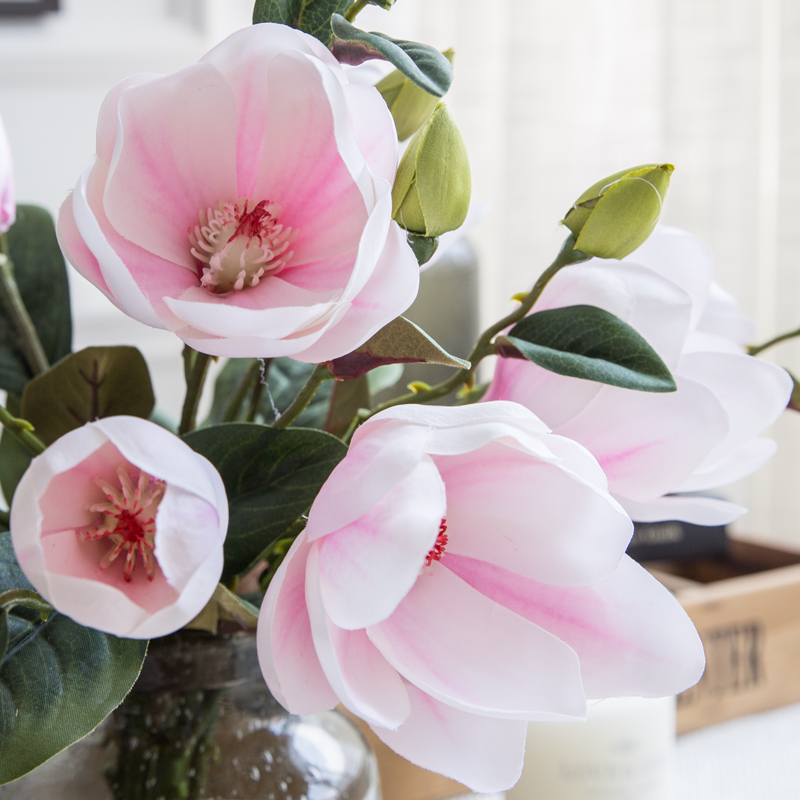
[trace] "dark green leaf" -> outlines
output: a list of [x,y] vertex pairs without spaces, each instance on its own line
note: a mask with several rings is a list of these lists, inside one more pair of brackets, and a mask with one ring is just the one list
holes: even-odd
[[233,423],[201,429],[186,435],[184,439],[193,449],[211,461],[222,477],[229,501],[230,522],[225,544],[225,564],[222,579],[226,581],[248,569],[265,549],[277,540],[295,520],[309,509],[320,488],[336,465],[345,455],[347,448],[339,439],[320,431],[298,428],[281,430],[245,423]]
[[136,348],[128,346],[90,347],[68,356],[46,372],[27,383],[22,400],[22,417],[33,424],[37,436],[48,445],[69,431],[100,418],[118,415],[138,416],[147,419],[153,410],[154,397],[147,365],[142,355]]
[[447,58],[438,50],[427,45],[411,41],[397,40],[380,33],[363,31],[350,24],[340,14],[334,14],[331,23],[334,35],[332,47],[334,54],[341,63],[358,64],[370,59],[384,59],[391,63],[408,78],[427,92],[438,97],[443,96],[449,89],[453,79],[453,69]]
[[[53,220],[46,210],[33,206],[17,205],[17,221],[7,233],[10,256],[14,266],[14,273],[21,297],[34,324],[49,362],[54,363],[71,351],[71,324],[67,275],[64,260],[57,242]],[[22,353],[16,343],[16,333],[9,320],[4,307],[0,303],[0,388],[21,395],[25,385],[32,376]]]
[[[51,614],[45,623],[35,612],[22,608],[8,615],[8,650],[0,668],[0,783],[7,783],[25,774],[90,732],[122,701],[139,675],[147,646],[147,641],[122,639],[81,626],[57,612]],[[0,534],[0,589],[31,588],[15,561],[9,533]]]
[[351,4],[350,0],[257,0],[254,8],[253,19],[254,24],[265,22],[274,22],[297,28],[316,37],[328,47],[332,39],[331,18],[334,13],[342,13],[348,9]]
[[[4,428],[0,437],[0,486],[6,499],[10,503],[18,483],[24,473],[27,469],[33,457],[30,451],[14,436]],[[6,406],[9,412],[15,416],[20,416],[21,400],[16,395],[8,394],[6,402]]]
[[366,374],[354,379],[335,381],[332,398],[324,429],[339,438],[348,430],[356,415],[361,408],[369,409],[371,405],[371,396],[368,378]]
[[506,357],[524,357],[546,369],[560,374],[640,391],[659,392],[674,392],[677,388],[670,371],[658,355],[642,336],[621,319],[600,308],[587,305],[577,305],[534,313],[519,322],[507,335],[497,339],[499,354]]
[[[295,361],[288,358],[278,358],[271,361],[267,375],[268,385],[261,399],[257,420],[270,423],[275,420],[274,407],[281,413],[287,409],[315,369],[314,365]],[[218,376],[215,384],[213,405],[205,424],[216,424],[224,421],[231,399],[253,363],[251,359],[230,359]],[[301,414],[295,424],[300,427],[323,428],[328,411],[333,387],[331,381],[326,381],[320,388],[310,404]],[[249,402],[249,395],[240,405],[235,421],[243,420]]]

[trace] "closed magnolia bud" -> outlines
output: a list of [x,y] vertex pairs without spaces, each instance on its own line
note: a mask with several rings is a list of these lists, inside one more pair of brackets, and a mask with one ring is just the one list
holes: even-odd
[[413,137],[399,165],[392,192],[393,217],[408,233],[426,237],[436,237],[461,226],[466,218],[471,194],[471,175],[465,143],[445,104],[440,102],[427,121]]
[[[429,117],[435,108],[440,99],[430,94],[418,86],[398,70],[394,70],[379,82],[376,87],[383,97],[393,116],[399,141],[403,141],[413,135],[424,123]],[[442,53],[452,65],[454,51],[450,49]]]
[[6,232],[13,224],[15,220],[15,198],[12,163],[10,149],[3,124],[0,118],[0,235]]
[[621,259],[635,250],[648,238],[659,218],[674,167],[670,164],[649,164],[623,171],[610,176],[594,185],[581,195],[562,221],[576,237],[575,249],[596,257]]

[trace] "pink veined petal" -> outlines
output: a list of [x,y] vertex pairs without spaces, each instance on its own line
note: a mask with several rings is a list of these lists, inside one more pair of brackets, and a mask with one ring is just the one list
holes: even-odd
[[750,356],[725,353],[690,353],[681,360],[680,373],[709,388],[725,408],[729,425],[729,432],[724,441],[708,454],[699,467],[699,471],[706,471],[724,461],[750,439],[757,435],[776,420],[786,407],[793,389],[793,381],[786,371],[776,365]]
[[[445,483],[447,498],[448,552],[477,558],[534,579],[560,585],[579,585],[607,580],[615,569],[631,537],[632,527],[627,515],[602,487],[596,486],[598,468],[582,448],[567,439],[558,442],[564,462],[554,464],[546,463],[500,443],[493,443],[473,452],[457,456],[435,456],[434,460]],[[592,472],[584,479],[580,475],[585,458],[593,464]]]
[[319,589],[326,614],[337,627],[353,630],[376,624],[390,616],[415,583],[428,553],[435,543],[446,508],[445,487],[432,460],[426,455],[411,473],[397,484],[369,511],[348,525],[321,539],[319,546]]
[[571,648],[547,632],[480,594],[440,563],[434,561],[422,574],[410,592],[389,619],[366,630],[372,641],[403,677],[431,696],[456,708],[483,716],[507,719],[530,719],[544,713],[563,719],[585,717],[586,707],[577,656]]
[[374,175],[385,180],[391,185],[394,180],[397,164],[396,132],[393,120],[385,101],[374,87],[349,84],[342,87],[348,105],[350,124],[362,154]]
[[266,129],[270,122],[269,105],[269,88],[267,78],[270,63],[275,56],[286,50],[294,50],[314,56],[325,62],[336,74],[341,73],[341,68],[329,50],[313,37],[287,26],[265,23],[237,31],[207,53],[200,61],[211,64],[221,72],[236,97],[239,122],[236,144],[239,193],[247,197],[252,197],[259,165],[263,157]]
[[641,522],[653,522],[669,520],[682,520],[696,524],[709,526],[729,524],[747,512],[746,508],[715,498],[699,496],[673,496],[667,495],[650,501],[639,502],[620,497],[619,501],[634,521]]
[[[425,457],[425,447],[429,432],[422,428],[405,428],[397,423],[382,426],[367,438],[353,439],[346,457],[335,468],[318,493],[309,513],[306,531],[309,541],[328,535],[352,523],[369,512],[397,485],[413,472]],[[398,436],[398,430],[402,430],[402,437]]]
[[166,260],[184,266],[196,275],[197,263],[191,254],[188,233],[199,221],[198,212],[237,199],[235,149],[237,118],[235,99],[223,76],[210,64],[198,63],[174,73],[128,89],[121,94],[119,102],[120,125],[103,198],[103,206],[111,224],[122,237]]
[[345,630],[336,626],[327,615],[321,590],[319,557],[320,543],[313,543],[308,556],[306,578],[306,599],[315,649],[327,678],[343,705],[369,723],[392,729],[397,728],[410,714],[408,694],[398,673],[383,657],[371,642],[364,630]]
[[692,622],[675,598],[654,578],[626,555],[610,580],[591,587],[556,587],[534,581],[478,560],[447,554],[442,563],[482,594],[553,634],[574,649],[580,661],[581,673],[587,697],[640,696],[657,697],[680,692],[697,682],[702,675],[705,663],[702,644]]
[[675,492],[684,492],[703,491],[727,485],[751,474],[761,467],[777,451],[777,443],[772,440],[761,438],[754,438],[747,442],[721,462],[707,470],[699,469],[675,487]]
[[89,249],[78,231],[74,216],[72,204],[72,192],[60,206],[57,227],[57,234],[59,245],[66,259],[81,275],[92,283],[114,304],[115,301],[102,274],[98,261]]
[[605,386],[585,410],[568,423],[559,427],[557,433],[580,442],[595,456],[609,479],[609,490],[616,495],[640,501],[648,500],[670,491],[695,469],[709,451],[728,434],[727,416],[714,394],[700,383],[677,375],[678,392],[669,393],[647,393]]
[[294,254],[289,264],[292,269],[353,250],[357,245],[374,202],[375,192],[372,179],[352,134],[347,128],[347,108],[341,86],[329,70],[314,59],[299,52],[287,51],[274,57],[268,66],[269,116],[258,173],[252,192],[255,199],[267,199],[283,206],[279,222],[299,232],[291,247]]
[[409,719],[395,731],[373,726],[373,730],[384,743],[405,758],[423,768],[443,774],[466,785],[475,792],[486,793],[500,792],[512,787],[518,780],[522,769],[527,727],[527,722],[484,718],[465,712],[439,702],[411,684],[406,684],[411,703],[411,713]]
[[389,230],[384,249],[377,262],[370,278],[355,297],[343,317],[312,345],[296,355],[298,360],[314,363],[321,363],[352,351],[361,345],[393,319],[403,313],[415,299],[419,288],[419,267],[398,226],[392,223]]
[[96,133],[96,150],[98,158],[108,166],[111,162],[116,141],[119,124],[119,100],[123,92],[127,89],[164,76],[156,73],[139,73],[124,79],[114,86],[105,97],[100,109]]
[[[623,263],[642,266],[657,273],[687,292],[691,299],[691,328],[697,327],[699,320],[705,309],[714,271],[714,258],[710,248],[698,238],[681,229],[669,226],[659,225],[643,245],[624,259]],[[612,261],[607,263],[616,264]]]
[[323,671],[314,647],[305,595],[306,563],[310,548],[304,531],[297,538],[271,581],[260,610],[257,631],[257,643],[260,666],[271,692],[286,709],[295,714],[310,714],[333,708],[339,702]]

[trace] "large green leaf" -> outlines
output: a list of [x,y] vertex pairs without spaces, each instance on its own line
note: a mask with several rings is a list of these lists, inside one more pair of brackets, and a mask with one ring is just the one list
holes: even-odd
[[[147,641],[122,639],[87,628],[56,612],[43,622],[37,612],[18,606],[8,616],[8,650],[0,668],[0,783],[7,783],[25,774],[90,732],[121,703],[138,677],[147,649]],[[0,590],[31,587],[16,563],[8,532],[0,535]]]
[[[10,504],[17,485],[30,464],[33,456],[29,450],[13,435],[4,428],[0,437],[0,486],[7,501]],[[8,411],[15,416],[20,416],[21,399],[15,395],[8,394],[6,404]]]
[[142,355],[136,348],[128,346],[90,347],[69,355],[49,370],[28,382],[23,394],[21,416],[33,424],[37,436],[48,445],[64,434],[99,418],[120,415],[138,416],[147,419],[153,410],[154,396],[147,365]]
[[331,24],[334,35],[332,47],[334,54],[340,62],[351,64],[359,64],[370,59],[383,59],[388,61],[413,82],[428,93],[438,97],[443,96],[449,89],[453,79],[453,69],[448,59],[436,48],[417,42],[394,39],[384,34],[376,32],[366,32],[352,25],[339,14],[333,14]]
[[602,309],[587,305],[577,305],[533,313],[515,325],[508,334],[497,338],[498,354],[507,357],[523,357],[548,370],[564,375],[641,391],[658,392],[672,392],[678,388],[667,366],[644,338],[624,321]]
[[253,23],[274,22],[297,28],[316,37],[329,47],[333,34],[331,27],[332,14],[345,12],[351,4],[351,0],[256,0],[253,15]]
[[299,516],[307,512],[322,485],[347,451],[346,446],[337,438],[321,431],[298,428],[279,430],[247,423],[231,423],[201,429],[186,435],[184,439],[193,449],[207,458],[218,470],[224,483],[230,508],[230,522],[225,544],[224,582],[247,570],[267,547],[274,543]]
[[[7,233],[10,256],[14,266],[14,273],[21,297],[34,324],[49,362],[54,363],[71,351],[71,324],[68,283],[65,263],[57,242],[53,220],[46,210],[34,206],[18,205],[17,220]],[[32,374],[16,342],[17,336],[4,306],[0,303],[0,388],[20,395]]]
[[[271,359],[267,372],[267,386],[261,397],[256,421],[270,423],[275,420],[275,410],[281,413],[287,409],[314,371],[315,365],[295,361],[289,358]],[[246,387],[247,391],[234,417],[226,418],[232,398],[240,387],[243,380],[247,380],[248,372],[253,364],[252,359],[230,359],[219,374],[215,383],[213,404],[205,424],[214,424],[226,421],[242,421],[249,405],[250,395],[255,385],[254,380]],[[301,413],[295,424],[299,427],[323,428],[326,418],[333,388],[332,381],[326,381],[322,385],[307,408]],[[261,378],[250,373],[256,381]]]

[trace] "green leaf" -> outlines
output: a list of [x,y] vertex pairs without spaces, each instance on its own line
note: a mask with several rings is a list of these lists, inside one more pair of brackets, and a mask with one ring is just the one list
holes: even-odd
[[320,431],[298,428],[278,430],[254,424],[231,423],[202,429],[186,435],[184,439],[193,449],[210,460],[222,476],[229,502],[230,522],[225,544],[225,563],[222,580],[226,581],[250,568],[267,547],[274,543],[299,516],[307,512],[322,485],[348,449],[339,439]]
[[257,0],[254,8],[253,23],[271,22],[283,24],[299,29],[316,37],[329,47],[333,34],[331,27],[332,14],[345,12],[351,4],[351,0]]
[[[36,206],[18,205],[16,222],[7,233],[10,257],[14,265],[14,273],[21,297],[34,324],[49,362],[54,363],[70,352],[72,335],[67,274],[64,260],[57,242],[53,220],[47,211]],[[16,335],[4,307],[0,303],[0,387],[19,396],[32,375],[22,353],[16,343]]]
[[[20,479],[30,464],[33,457],[30,451],[14,436],[4,428],[0,437],[0,486],[6,499],[10,503]],[[16,395],[8,394],[6,402],[6,406],[9,412],[15,416],[20,416],[21,400]]]
[[325,430],[338,437],[342,436],[349,428],[358,411],[362,408],[371,409],[371,393],[368,378],[370,374],[349,380],[336,381],[327,419],[325,423]]
[[438,50],[430,46],[412,41],[398,40],[377,32],[365,32],[352,25],[341,15],[333,14],[331,24],[334,35],[332,47],[333,53],[340,62],[350,64],[359,64],[370,59],[383,59],[389,61],[402,73],[421,88],[430,94],[441,97],[448,91],[453,79],[453,69],[447,58]]
[[[25,774],[90,732],[121,703],[139,675],[147,647],[147,641],[122,639],[87,628],[56,612],[43,622],[39,615],[23,607],[8,615],[8,650],[0,668],[0,783],[4,784]],[[15,561],[9,533],[0,534],[0,589],[32,588]]]
[[136,348],[128,346],[90,347],[68,356],[57,364],[28,383],[22,397],[22,416],[34,425],[36,435],[48,445],[66,433],[98,418],[120,415],[138,416],[147,419],[153,410],[154,397],[147,365],[142,355]]
[[[262,421],[270,423],[275,420],[275,408],[281,413],[286,410],[314,371],[314,365],[295,361],[288,358],[276,358],[271,361],[267,375],[267,389],[262,396],[258,413]],[[252,359],[230,359],[219,374],[215,383],[213,404],[205,425],[224,422],[230,400],[253,363]],[[296,426],[303,427],[323,428],[326,418],[333,388],[332,381],[326,381],[320,388],[310,404],[297,419]],[[249,393],[240,405],[239,412],[234,421],[242,420],[249,404]]]
[[548,370],[564,375],[640,391],[659,392],[676,392],[677,386],[667,366],[644,338],[624,321],[602,309],[587,305],[577,305],[543,311],[529,315],[512,328],[508,335],[497,338],[498,352],[503,357],[523,357]]

